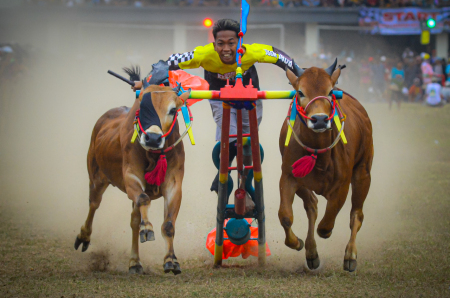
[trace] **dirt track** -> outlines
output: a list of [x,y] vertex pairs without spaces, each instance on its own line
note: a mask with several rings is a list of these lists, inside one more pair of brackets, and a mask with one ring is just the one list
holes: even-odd
[[[85,254],[73,250],[73,241],[86,217],[88,208],[88,183],[85,160],[92,126],[105,109],[121,105],[131,105],[132,95],[127,86],[117,83],[102,71],[80,78],[79,73],[64,73],[64,78],[50,88],[46,76],[34,75],[24,89],[17,88],[6,97],[2,95],[4,125],[1,130],[0,155],[1,196],[0,201],[2,243],[1,247],[0,296],[22,297],[45,296],[55,297],[152,296],[254,296],[258,294],[296,296],[425,296],[442,297],[450,295],[449,177],[450,105],[438,110],[418,105],[404,105],[401,111],[388,111],[385,104],[366,104],[374,129],[375,151],[372,186],[364,207],[365,221],[357,238],[358,254],[358,270],[353,275],[342,271],[342,263],[345,246],[349,238],[349,201],[340,211],[332,237],[326,241],[317,237],[318,251],[324,266],[315,275],[304,271],[304,252],[296,252],[284,246],[284,234],[277,217],[279,200],[278,187],[281,161],[277,146],[279,130],[287,109],[287,101],[266,102],[263,122],[260,128],[266,159],[263,165],[266,207],[267,237],[272,254],[265,269],[256,269],[256,259],[225,261],[231,268],[211,270],[212,258],[204,247],[206,234],[215,226],[216,197],[208,190],[215,170],[209,157],[213,146],[214,125],[208,103],[202,102],[193,106],[196,147],[185,142],[187,159],[182,204],[176,227],[175,250],[184,274],[176,277],[162,274],[164,243],[158,231],[154,242],[141,245],[141,254],[146,276],[128,276],[127,269],[131,238],[130,220],[131,204],[124,194],[113,188],[108,189],[94,222],[91,248]],[[306,216],[301,202],[298,198],[294,204],[294,232],[303,239],[306,235]],[[149,216],[157,232],[162,222],[163,205],[160,199],[151,205]],[[319,220],[324,215],[325,199],[319,198]],[[290,88],[287,84],[279,88]]]

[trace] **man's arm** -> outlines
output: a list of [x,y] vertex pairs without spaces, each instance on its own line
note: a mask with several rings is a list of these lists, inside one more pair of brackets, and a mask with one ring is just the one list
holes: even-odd
[[[171,70],[188,69],[199,68],[201,65],[202,59],[205,54],[206,48],[208,46],[202,46],[196,47],[193,51],[182,53],[173,54],[168,58],[166,62],[168,67],[167,71]],[[142,87],[142,82],[136,81],[134,87],[132,87],[133,91],[140,90]]]
[[262,63],[270,63],[274,64],[285,70],[287,66],[292,72],[297,73],[294,67],[294,63],[292,58],[287,54],[279,49],[269,45],[257,44],[252,44],[250,45],[245,45],[246,49],[246,55],[254,55],[257,62]]

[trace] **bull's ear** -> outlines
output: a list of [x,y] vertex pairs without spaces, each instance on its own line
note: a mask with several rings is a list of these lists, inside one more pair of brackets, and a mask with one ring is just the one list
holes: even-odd
[[336,83],[339,77],[341,72],[341,68],[337,68],[332,74],[331,77],[332,85],[334,86]]
[[289,81],[294,88],[295,89],[297,90],[297,83],[298,77],[288,68],[286,68],[286,74]]
[[[189,89],[189,90],[180,95],[179,98],[183,100],[181,101],[180,99],[181,104],[180,105],[180,108],[182,104],[188,99],[190,95],[191,89]],[[177,101],[177,105],[178,107],[178,103]]]

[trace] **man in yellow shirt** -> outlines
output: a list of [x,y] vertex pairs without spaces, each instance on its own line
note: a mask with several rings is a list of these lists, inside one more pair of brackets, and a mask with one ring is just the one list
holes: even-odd
[[[240,26],[239,22],[229,19],[221,19],[214,24],[213,29],[214,42],[203,46],[199,46],[190,52],[180,53],[171,55],[167,61],[167,70],[188,69],[203,67],[205,71],[204,75],[205,79],[210,85],[210,90],[219,90],[226,85],[228,79],[232,86],[235,81],[235,71],[237,67],[236,58],[237,47],[239,38]],[[243,73],[243,82],[246,86],[251,80],[254,87],[259,89],[259,80],[254,64],[258,62],[261,63],[271,63],[281,67],[284,71],[286,67],[297,73],[298,66],[294,62],[288,55],[272,46],[261,44],[243,44],[243,48],[244,52],[241,60]],[[222,115],[223,111],[222,102],[218,101],[210,100],[213,116],[217,125],[216,130],[216,141],[220,141],[221,137]],[[231,115],[230,134],[237,134],[236,114],[236,110],[231,108]],[[249,126],[248,111],[244,109],[242,113],[243,121],[243,133],[249,133]],[[262,101],[258,100],[256,103],[258,122],[258,126],[262,119]],[[235,138],[230,144],[230,163],[236,155]],[[212,191],[218,189],[218,175],[211,188]],[[134,90],[142,88],[142,82],[135,82]],[[245,156],[251,154],[250,150],[245,150]]]

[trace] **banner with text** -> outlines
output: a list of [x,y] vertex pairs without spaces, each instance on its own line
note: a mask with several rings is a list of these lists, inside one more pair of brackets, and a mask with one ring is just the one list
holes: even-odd
[[430,30],[431,34],[436,34],[444,32],[450,32],[450,7],[435,9],[407,8],[391,9],[369,8],[361,8],[359,16],[359,25],[362,31],[373,34],[392,35],[415,35],[421,33],[420,21],[432,18],[436,21],[436,27]]

